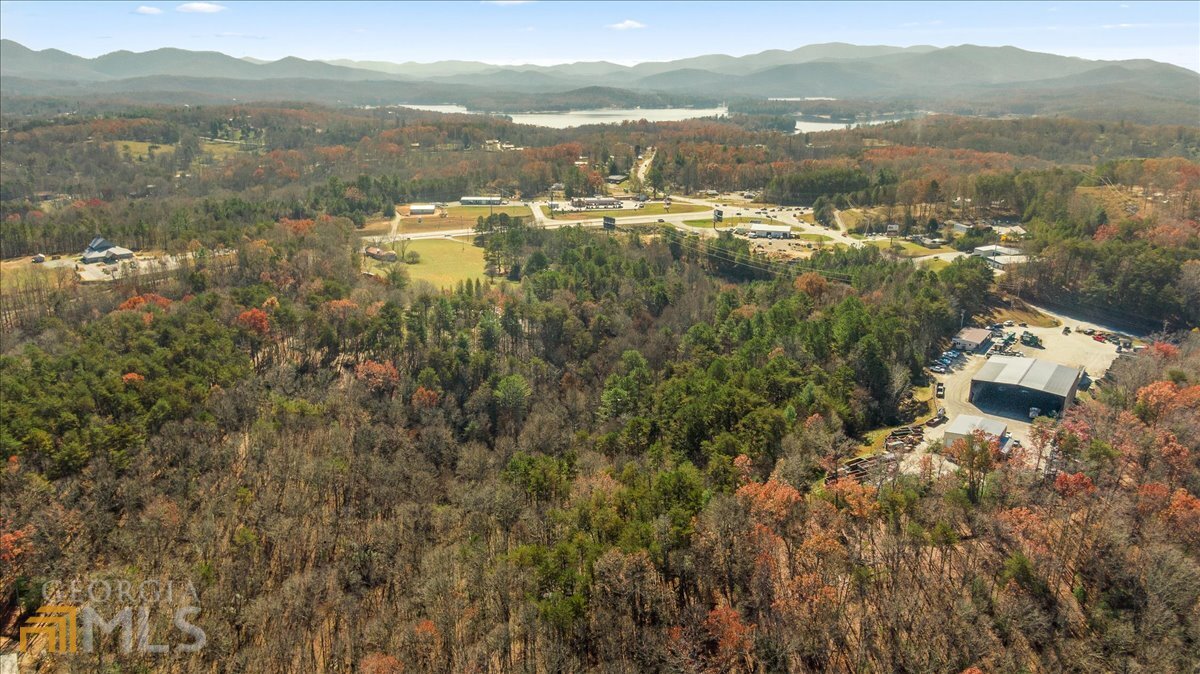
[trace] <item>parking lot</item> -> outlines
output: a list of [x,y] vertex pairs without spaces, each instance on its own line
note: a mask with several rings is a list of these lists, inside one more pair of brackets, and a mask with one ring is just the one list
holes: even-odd
[[[1004,331],[1029,332],[1041,340],[1039,348],[1016,343],[1009,349],[1027,357],[1036,358],[1072,367],[1082,366],[1092,380],[1099,380],[1117,357],[1117,346],[1107,342],[1101,342],[1075,329],[1101,329],[1093,324],[1051,314],[1061,324],[1055,327],[1005,327]],[[960,355],[945,374],[934,374],[934,381],[945,384],[945,397],[937,403],[945,408],[948,419],[952,420],[958,415],[967,414],[1000,420],[1006,424],[1012,437],[1028,447],[1030,423],[1028,409],[1020,400],[993,403],[983,409],[968,401],[971,380],[987,360],[985,354]],[[947,423],[926,430],[926,441],[939,440],[943,437]],[[1063,325],[1071,328],[1071,334],[1063,335]]]

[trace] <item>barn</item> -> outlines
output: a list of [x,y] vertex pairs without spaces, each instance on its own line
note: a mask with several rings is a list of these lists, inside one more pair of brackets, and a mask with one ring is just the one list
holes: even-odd
[[1074,401],[1083,370],[1039,359],[1008,356],[992,356],[971,379],[969,400],[981,409],[994,408],[1013,414],[1024,415],[1031,408],[1037,407],[1043,414],[1051,412],[1060,413]]
[[434,215],[436,212],[436,206],[432,204],[413,204],[409,206],[409,214],[413,216],[424,215]]

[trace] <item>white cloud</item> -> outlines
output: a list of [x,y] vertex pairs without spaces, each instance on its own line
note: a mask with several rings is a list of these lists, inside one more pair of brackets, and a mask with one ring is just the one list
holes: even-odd
[[189,2],[178,6],[175,11],[186,13],[215,13],[223,11],[228,8],[222,5],[206,2]]
[[134,13],[144,15],[158,15],[163,13],[163,10],[155,7],[147,6],[138,6],[134,11]]
[[641,29],[646,27],[646,25],[631,19],[627,19],[623,21],[615,24],[608,25],[607,28],[617,30]]

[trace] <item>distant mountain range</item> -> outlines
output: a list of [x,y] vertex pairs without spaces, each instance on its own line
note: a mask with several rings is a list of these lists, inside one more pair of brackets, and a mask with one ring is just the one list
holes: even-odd
[[1003,47],[862,46],[840,43],[809,45],[790,51],[774,50],[738,57],[718,54],[625,66],[603,61],[544,66],[498,66],[479,62],[393,63],[377,61],[310,61],[292,57],[271,61],[168,48],[140,53],[120,51],[89,59],[54,49],[33,51],[9,39],[0,41],[0,91],[10,95],[74,97],[130,95],[143,100],[288,100],[351,104],[409,103],[457,103],[478,109],[488,101],[502,110],[555,109],[547,104],[572,106],[573,92],[587,91],[587,104],[607,100],[595,94],[604,91],[614,106],[710,104],[715,101],[775,97],[827,97],[857,100],[918,102],[930,109],[979,101],[1002,107],[1006,95],[1023,102],[1023,110],[1067,112],[1080,106],[1112,116],[1146,117],[1146,106],[1170,111],[1168,121],[1200,125],[1200,73],[1151,60],[1096,61]]

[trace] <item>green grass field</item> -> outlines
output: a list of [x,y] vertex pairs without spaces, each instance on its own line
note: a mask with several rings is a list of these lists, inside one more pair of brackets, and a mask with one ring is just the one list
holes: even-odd
[[[411,281],[425,281],[439,288],[452,289],[461,281],[486,278],[484,274],[484,250],[476,247],[467,239],[424,239],[406,242],[402,250],[418,252],[421,261],[413,265],[401,263],[382,263],[369,259],[365,260],[368,270],[381,271],[397,266],[406,270]],[[396,243],[394,249],[398,252],[402,249],[400,243]]]
[[[765,224],[780,225],[785,223],[772,219],[759,216],[757,217],[750,217],[743,216],[739,217],[730,217],[724,218],[720,225],[721,230],[739,226],[748,225],[754,222]],[[696,219],[694,220],[685,220],[683,223],[695,227],[713,228],[713,223],[711,219]]]
[[[693,204],[675,203],[668,210],[660,203],[649,203],[641,209],[613,209],[563,213],[556,211],[553,217],[559,220],[583,220],[604,217],[655,216],[668,214],[689,213],[708,210],[703,206]],[[539,206],[546,217],[551,217],[549,210],[546,206]]]
[[[176,147],[172,144],[159,144],[129,140],[116,140],[111,142],[115,147],[119,155],[125,156],[126,149],[134,161],[144,162],[150,158],[150,149],[153,145],[155,156],[173,153]],[[201,152],[211,154],[214,160],[219,162],[241,151],[239,145],[228,143],[215,143],[207,141],[201,141]]]
[[954,249],[945,247],[930,248],[908,241],[897,239],[891,241],[884,239],[871,240],[869,244],[884,250],[891,250],[898,247],[900,255],[904,257],[922,257],[937,254],[955,252]]
[[509,205],[507,206],[453,206],[446,209],[449,218],[469,218],[472,222],[481,216],[485,217],[492,213],[498,214],[502,213],[506,213],[510,216],[523,217],[528,217],[532,215],[530,208],[523,206],[517,206]]
[[822,242],[831,241],[832,237],[820,234],[808,233],[794,233],[792,237],[803,241],[816,242]]

